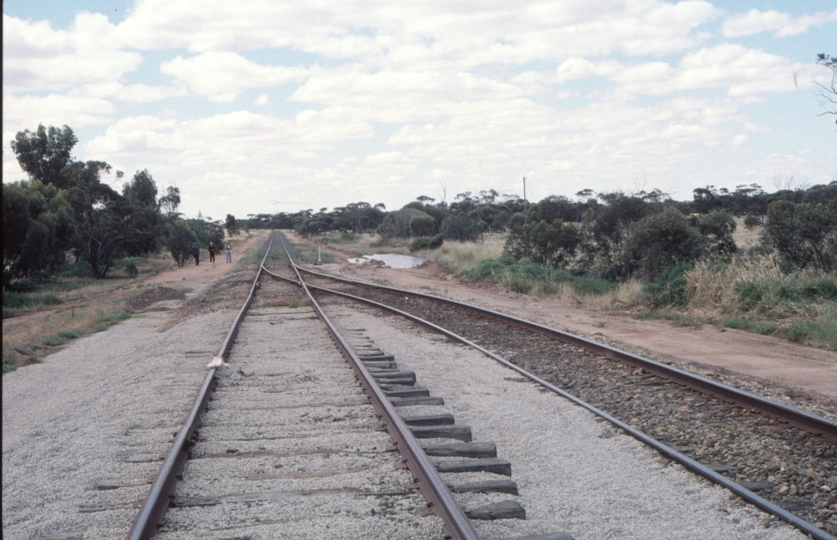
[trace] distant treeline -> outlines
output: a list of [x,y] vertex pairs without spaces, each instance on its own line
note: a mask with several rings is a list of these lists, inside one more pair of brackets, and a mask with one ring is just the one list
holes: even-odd
[[536,263],[618,281],[635,275],[653,281],[667,268],[701,259],[726,262],[738,251],[732,235],[736,228],[734,217],[742,217],[745,228],[762,228],[760,253],[776,253],[789,268],[812,268],[832,272],[837,264],[837,180],[829,184],[767,193],[758,184],[742,185],[731,191],[710,186],[694,189],[692,201],[676,201],[658,189],[630,194],[620,192],[596,193],[588,189],[577,192],[574,199],[553,195],[533,204],[515,195],[501,195],[494,190],[461,193],[450,203],[423,196],[399,209],[388,213],[383,204],[354,203],[328,211],[307,210],[294,213],[256,214],[238,222],[246,228],[291,229],[306,236],[336,231],[350,233],[376,232],[388,238],[414,238],[413,249],[436,248],[444,241],[482,241],[487,233],[509,232],[504,254],[517,259],[527,258]]
[[358,233],[378,232],[383,238],[412,238],[412,249],[435,249],[447,241],[482,241],[487,234],[508,232],[504,255],[576,273],[618,281],[634,276],[653,281],[669,268],[699,260],[728,262],[738,249],[731,237],[737,225],[732,217],[743,217],[744,227],[761,229],[760,253],[774,253],[787,267],[831,271],[837,269],[837,180],[825,185],[766,193],[758,184],[742,185],[731,191],[710,186],[694,189],[692,201],[676,201],[658,189],[636,193],[579,191],[573,199],[555,195],[533,203],[514,195],[502,195],[492,189],[458,194],[451,203],[423,196],[397,210],[387,211],[384,205],[359,202],[336,208],[272,214],[252,214],[243,220],[227,214],[225,222],[181,217],[179,188],[169,187],[160,195],[152,175],[144,169],[122,184],[121,194],[101,181],[101,174],[111,172],[111,165],[100,161],[73,161],[70,152],[78,141],[70,128],[38,127],[35,132],[18,132],[11,146],[29,180],[3,185],[4,288],[20,280],[39,280],[59,272],[69,261],[88,266],[92,275],[103,278],[118,260],[168,251],[179,265],[188,259],[190,246],[195,240],[205,249],[211,241],[218,246],[224,241],[224,229],[232,236],[240,229],[292,229],[305,236],[331,232]]

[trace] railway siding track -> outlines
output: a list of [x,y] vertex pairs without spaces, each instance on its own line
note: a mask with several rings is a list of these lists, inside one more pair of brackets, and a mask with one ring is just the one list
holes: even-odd
[[[128,538],[212,538],[273,536],[300,538],[434,538],[443,530],[445,539],[480,538],[460,505],[455,502],[436,469],[450,473],[482,471],[510,475],[510,464],[494,459],[472,459],[473,449],[438,444],[428,452],[460,459],[432,463],[415,438],[463,439],[462,432],[451,433],[447,415],[400,418],[385,395],[404,405],[428,392],[415,387],[415,374],[397,371],[397,364],[364,342],[354,345],[366,356],[363,360],[309,295],[308,306],[299,307],[296,292],[289,284],[260,283],[264,259],[249,294],[210,369],[203,385],[134,522]],[[525,518],[525,511],[513,500],[471,509],[472,519]],[[515,487],[471,484],[456,486],[463,493],[516,491]],[[350,362],[360,386],[356,384],[340,355]],[[260,290],[255,309],[249,310],[256,290]],[[543,538],[572,538],[562,533]],[[279,340],[275,326],[282,327]]]
[[[445,304],[420,295],[342,282],[334,288],[383,302],[456,332],[638,429],[682,455],[710,469],[707,474],[731,479],[748,492],[757,492],[765,502],[762,506],[801,523],[803,529],[819,538],[831,538],[837,530],[837,451],[834,440],[802,430],[746,406],[734,405],[661,378],[642,367],[614,362],[600,353],[581,348],[577,341],[569,343],[545,336],[541,329],[522,328],[509,321],[483,314],[475,315],[462,307]],[[826,421],[825,431],[834,436],[834,423]],[[308,281],[324,284],[318,275]]]

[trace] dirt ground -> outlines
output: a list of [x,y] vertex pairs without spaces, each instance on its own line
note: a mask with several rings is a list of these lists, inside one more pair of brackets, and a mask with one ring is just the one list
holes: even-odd
[[352,255],[340,252],[332,246],[323,246],[340,262],[319,267],[345,277],[414,290],[475,304],[543,324],[615,346],[627,351],[670,363],[709,367],[716,371],[730,372],[805,392],[820,394],[829,402],[837,398],[837,353],[799,345],[774,337],[708,325],[700,327],[679,327],[664,321],[637,320],[629,315],[585,305],[583,297],[551,297],[541,298],[510,292],[487,280],[476,282],[449,274],[435,263],[429,262],[411,270],[396,270],[376,265],[360,266],[350,264],[345,260]]

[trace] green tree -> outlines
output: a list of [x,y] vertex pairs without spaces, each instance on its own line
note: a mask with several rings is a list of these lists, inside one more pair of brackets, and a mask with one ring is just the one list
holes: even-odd
[[166,226],[167,236],[167,243],[171,256],[178,266],[182,267],[191,257],[191,244],[198,239],[195,233],[183,219],[176,218],[168,221]]
[[101,174],[110,172],[111,166],[104,162],[97,161],[73,162],[66,167],[65,173],[72,187],[68,191],[67,197],[73,206],[77,232],[74,248],[91,264],[96,277],[103,278],[111,267],[130,231],[130,215],[128,206],[124,198],[107,185],[100,181]]
[[26,277],[39,279],[59,269],[66,261],[66,254],[71,245],[75,227],[72,208],[66,198],[64,190],[59,190],[53,185],[45,185],[37,180],[3,184],[3,245],[4,263],[3,282],[5,286],[15,279]]
[[480,241],[485,228],[487,228],[483,222],[478,222],[465,212],[459,212],[449,215],[442,223],[441,230],[446,240],[452,240],[461,242],[470,241]]
[[131,181],[123,184],[123,196],[130,204],[134,204],[157,210],[158,206],[157,197],[157,186],[151,174],[146,169],[136,172]]
[[534,224],[516,225],[508,235],[503,254],[518,259],[528,258],[533,262],[558,268],[566,267],[575,255],[581,240],[581,232],[571,224],[565,223],[560,219],[556,219],[552,224],[542,220]]
[[730,215],[723,211],[714,211],[700,218],[697,225],[699,230],[705,241],[705,249],[707,254],[712,258],[727,262],[731,259],[732,255],[737,252],[737,247],[733,238],[733,234],[736,229],[736,224],[734,220]]
[[225,222],[225,227],[229,236],[231,237],[236,236],[239,234],[238,232],[236,220],[235,216],[231,214],[227,214]]
[[157,188],[152,176],[147,170],[137,171],[131,181],[123,184],[123,196],[127,204],[126,213],[127,222],[126,223],[127,233],[123,244],[126,254],[130,256],[137,256],[157,252],[160,248],[159,244],[162,236],[161,219],[157,198]]
[[168,218],[174,218],[180,215],[177,211],[181,201],[180,192],[179,188],[173,186],[169,186],[166,191],[166,195],[160,197],[158,204],[159,207]]
[[410,232],[412,236],[423,237],[432,236],[438,232],[438,225],[435,219],[429,215],[419,215],[411,217],[409,225]]
[[703,240],[699,231],[690,225],[686,216],[672,207],[666,207],[662,212],[649,215],[630,226],[627,231],[624,243],[621,247],[620,256],[623,276],[629,276],[638,272],[641,276],[651,281],[655,281],[665,269],[682,263],[696,261],[702,254]]
[[16,134],[15,139],[11,143],[11,148],[16,155],[20,166],[32,179],[38,179],[46,185],[52,184],[61,190],[69,187],[67,180],[62,173],[63,169],[71,162],[71,151],[78,141],[71,128],[65,125],[61,128],[51,127],[47,128],[40,124],[35,132],[25,130]]
[[770,203],[762,234],[762,243],[774,249],[782,258],[798,268],[804,268],[810,265],[821,270],[830,271],[837,268],[837,199],[825,203],[798,203],[780,200]]

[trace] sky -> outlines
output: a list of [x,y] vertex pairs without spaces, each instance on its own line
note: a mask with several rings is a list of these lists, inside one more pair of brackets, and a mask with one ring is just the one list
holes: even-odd
[[[580,0],[423,0],[419,3],[390,0],[293,1],[279,0],[93,0],[84,2],[3,0],[3,183],[26,179],[9,145],[17,132],[44,126],[70,126],[78,138],[74,159],[105,161],[128,176],[147,168],[162,194],[169,184],[180,188],[183,214],[223,220],[225,216],[327,209],[361,201],[396,209],[422,195],[451,202],[461,193],[492,189],[506,195],[520,195],[534,202],[552,194],[573,197],[580,190],[637,192],[657,188],[679,200],[692,199],[692,189],[709,185],[721,188],[756,183],[771,192],[781,185],[808,186],[837,180],[837,131],[833,115],[817,116],[836,107],[817,95],[817,83],[831,85],[831,72],[815,63],[817,53],[837,54],[837,0],[744,1]],[[121,190],[114,173],[102,180]]]

